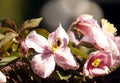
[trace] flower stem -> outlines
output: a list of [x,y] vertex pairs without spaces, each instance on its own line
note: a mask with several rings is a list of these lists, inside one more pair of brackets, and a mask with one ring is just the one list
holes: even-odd
[[67,32],[69,34],[72,28],[76,23],[77,22],[73,22],[68,29]]

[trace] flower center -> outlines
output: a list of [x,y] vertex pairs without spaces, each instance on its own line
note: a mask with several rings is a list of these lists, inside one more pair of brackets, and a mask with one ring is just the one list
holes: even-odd
[[55,42],[52,46],[52,51],[56,51],[61,44],[60,38],[56,38]]
[[95,59],[92,63],[91,65],[94,67],[98,67],[100,65],[101,61],[101,59]]

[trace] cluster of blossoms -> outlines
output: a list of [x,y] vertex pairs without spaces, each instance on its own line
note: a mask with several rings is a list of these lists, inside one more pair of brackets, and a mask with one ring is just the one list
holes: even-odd
[[[115,35],[117,30],[114,26],[114,25],[109,23],[106,19],[102,19],[102,27],[100,27],[100,26],[94,18],[90,15],[81,15],[81,16],[77,18],[77,19],[68,30],[67,33],[64,29],[60,23],[58,27],[55,31],[54,31],[48,35],[47,40],[44,36],[37,33],[36,30],[32,31],[26,35],[25,40],[23,40],[19,39],[21,37],[16,37],[18,38],[20,45],[20,51],[23,58],[25,54],[26,55],[29,55],[29,53],[28,49],[34,49],[32,57],[31,56],[29,60],[30,62],[31,68],[35,74],[42,78],[46,78],[50,76],[55,69],[56,64],[64,70],[73,70],[75,71],[80,69],[81,65],[78,60],[85,61],[85,62],[82,68],[83,68],[82,73],[80,71],[79,74],[86,76],[90,76],[92,77],[99,76],[107,74],[109,74],[112,70],[120,65],[120,44],[119,46],[120,41],[120,37]],[[95,49],[88,53],[84,53],[87,55],[87,58],[83,59],[82,54],[78,59],[77,54],[78,56],[77,52],[81,50],[80,49],[76,49],[84,42],[86,42],[86,44],[93,45],[91,46]],[[0,73],[0,83],[5,83],[6,81],[6,77],[1,71]],[[72,52],[72,48],[73,48],[78,51],[76,52],[77,51]],[[70,46],[71,41],[73,47]],[[26,24],[28,27],[33,25],[28,25]],[[77,38],[75,37],[78,36]]]
[[120,38],[119,36],[115,36],[116,31],[117,31],[113,24],[111,24],[104,19],[102,19],[102,29],[99,25],[95,19],[93,19],[93,17],[89,15],[83,15],[79,17],[78,16],[77,22],[75,26],[75,29],[79,32],[77,33],[82,33],[84,35],[82,39],[78,42],[82,42],[83,41],[91,43],[96,49],[96,51],[94,51],[89,54],[89,58],[88,59],[84,65],[83,74],[86,76],[98,76],[106,74],[108,74],[112,69],[120,64],[120,47],[119,49],[120,45],[119,47]]
[[77,40],[72,32],[69,33],[69,37],[68,35],[62,27],[61,24],[60,24],[58,28],[48,36],[48,40],[47,40],[42,36],[38,34],[34,31],[30,32],[25,41],[26,44],[28,48],[33,48],[38,54],[33,57],[31,61],[31,66],[34,72],[35,73],[41,77],[44,78],[48,77],[51,74],[55,67],[55,63],[56,61],[57,65],[61,67],[65,70],[71,69],[75,70],[78,69],[79,65],[76,62],[71,52],[70,53],[70,48],[67,46],[69,42],[69,38],[70,36],[70,41],[72,41],[76,44],[77,44],[83,41],[91,43],[97,50],[89,54],[89,57],[85,64],[84,63],[83,75],[88,76],[97,76],[105,74],[108,74],[111,68],[112,68],[120,63],[120,48],[116,45],[119,43],[120,39],[119,37],[114,36],[115,32],[116,32],[116,28],[111,24],[104,19],[102,21],[102,28],[98,25],[97,21],[93,19],[93,17],[89,15],[83,15],[79,17],[78,17],[74,25],[76,26],[72,27],[77,31],[78,34],[81,33],[84,35],[82,39],[81,40]]

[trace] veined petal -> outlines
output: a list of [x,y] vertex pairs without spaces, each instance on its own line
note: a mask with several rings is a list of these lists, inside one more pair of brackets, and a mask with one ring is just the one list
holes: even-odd
[[[107,36],[103,33],[101,29],[97,28],[93,28],[92,31],[93,37],[94,40],[96,44],[100,47],[104,49],[106,48],[110,48],[110,47]],[[92,36],[90,37],[91,39],[92,37]],[[104,42],[103,43],[103,41],[104,41]]]
[[100,27],[95,19],[93,19],[93,16],[89,15],[82,15],[78,17],[76,21],[77,22],[76,26],[75,26],[77,30],[81,32],[82,34],[87,35],[89,34],[87,33],[90,33],[93,27],[96,28],[100,28]]
[[109,73],[109,68],[106,66],[102,67],[104,68],[95,68],[91,70],[91,75],[96,76],[107,74]]
[[120,51],[120,36],[115,36],[114,39],[115,42],[118,47],[119,51]]
[[6,83],[6,77],[0,70],[0,83]]
[[29,33],[25,40],[25,44],[26,44],[28,48],[34,48],[36,52],[41,53],[39,52],[43,52],[43,51],[47,46],[48,48],[48,44],[49,45],[47,40],[42,36],[38,34],[34,31],[33,31]]
[[70,48],[67,47],[65,50],[60,50],[62,49],[57,50],[54,56],[56,63],[65,70],[67,70],[71,69],[76,70],[79,66],[76,62],[76,61],[70,51]]
[[56,40],[57,39],[61,40],[60,41],[60,47],[64,47],[67,46],[67,45],[69,41],[69,37],[65,31],[62,27],[60,23],[59,26],[54,32],[53,32],[49,35],[48,40],[50,44],[55,43],[57,43]]
[[45,54],[41,55],[43,54],[39,54],[37,55],[36,55],[32,58],[31,62],[31,66],[34,73],[39,76],[43,78],[49,77],[50,75],[53,71],[55,67],[55,64],[54,57],[50,54],[43,55]]
[[106,49],[109,49],[108,52],[109,50],[112,54],[113,62],[113,67],[119,64],[120,64],[120,55],[119,46],[118,48],[119,44],[117,44],[117,42],[112,40],[111,38],[108,38],[109,43],[111,47]]
[[[81,41],[85,41],[90,43],[95,44],[99,47],[103,49],[107,48],[111,48],[110,47],[107,36],[103,33],[101,29],[94,27],[92,28],[90,33],[87,34],[89,35],[85,35],[82,39]],[[104,41],[104,42],[103,43],[103,41]]]

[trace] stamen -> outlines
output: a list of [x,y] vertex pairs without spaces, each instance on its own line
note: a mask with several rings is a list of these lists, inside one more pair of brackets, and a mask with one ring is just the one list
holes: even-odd
[[54,44],[52,46],[52,51],[56,51],[61,44],[60,38],[56,38],[56,40]]
[[58,47],[62,44],[61,43],[60,38],[56,38],[56,43]]
[[92,63],[91,65],[94,67],[98,67],[100,65],[101,61],[101,59],[95,59]]

